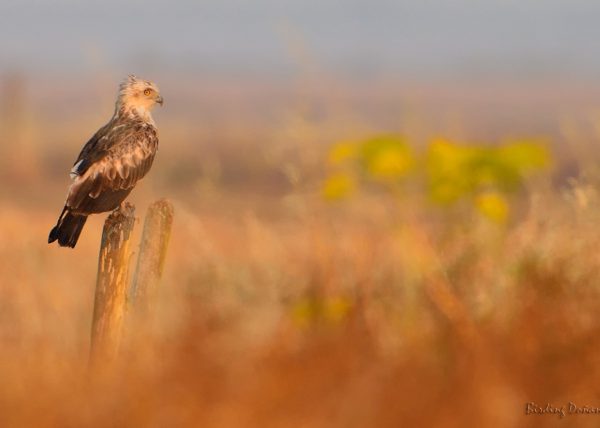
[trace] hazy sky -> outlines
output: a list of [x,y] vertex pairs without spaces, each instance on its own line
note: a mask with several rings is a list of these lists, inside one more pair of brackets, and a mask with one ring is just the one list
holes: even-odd
[[17,68],[57,72],[91,70],[106,68],[117,71],[143,67],[158,67],[175,71],[200,70],[235,72],[287,72],[309,66],[346,73],[421,73],[432,75],[451,73],[492,73],[525,74],[529,73],[600,74],[600,0],[225,0],[175,1],[141,0],[136,1],[106,0],[83,1],[79,0],[0,0],[0,68]]

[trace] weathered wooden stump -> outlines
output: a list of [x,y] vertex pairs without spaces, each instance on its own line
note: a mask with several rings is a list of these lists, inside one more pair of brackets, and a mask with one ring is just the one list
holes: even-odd
[[130,239],[135,221],[135,207],[127,202],[120,209],[110,214],[104,223],[99,259],[91,337],[91,359],[113,359],[117,354],[121,338],[126,307],[129,268],[131,255],[130,246]]
[[130,293],[130,300],[135,303],[136,312],[147,314],[153,305],[160,280],[162,276],[173,221],[174,211],[173,204],[164,198],[153,203],[147,210],[136,269]]
[[173,206],[166,198],[153,203],[148,209],[143,230],[135,275],[131,287],[129,287],[129,268],[132,254],[130,240],[135,222],[135,207],[127,202],[118,210],[109,215],[104,225],[99,260],[91,338],[91,362],[109,362],[116,357],[122,340],[129,304],[133,304],[136,315],[144,315],[137,319],[144,320],[152,307],[153,297],[157,290],[164,266],[174,213]]

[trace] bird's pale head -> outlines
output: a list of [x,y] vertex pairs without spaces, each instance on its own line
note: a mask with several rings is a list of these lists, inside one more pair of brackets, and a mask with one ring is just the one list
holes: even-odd
[[121,84],[119,89],[119,93],[117,101],[117,109],[129,111],[133,110],[143,114],[148,113],[157,104],[163,105],[163,99],[157,86],[152,82],[141,79],[133,75],[129,75]]

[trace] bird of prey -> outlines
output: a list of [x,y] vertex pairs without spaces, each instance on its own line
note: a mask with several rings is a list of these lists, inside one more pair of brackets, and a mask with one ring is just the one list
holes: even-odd
[[130,75],[120,85],[114,114],[108,123],[99,129],[83,147],[70,173],[72,182],[69,188],[65,204],[56,225],[50,232],[48,239],[49,244],[57,240],[60,246],[74,248],[87,219],[87,215],[116,210],[133,189],[137,182],[143,178],[151,167],[158,148],[158,134],[156,126],[151,116],[151,110],[157,104],[163,105],[163,101],[158,88],[154,83]]

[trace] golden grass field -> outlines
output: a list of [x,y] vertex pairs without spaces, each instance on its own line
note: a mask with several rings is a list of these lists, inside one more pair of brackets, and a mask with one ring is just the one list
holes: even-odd
[[[22,83],[24,96],[5,91],[5,113],[21,101],[19,114],[2,122],[0,153],[0,427],[503,427],[598,427],[600,415],[525,415],[526,403],[600,407],[600,320],[600,254],[597,96],[600,90],[541,82],[523,88],[449,85],[337,84],[307,81],[237,84],[217,79],[196,80],[192,90],[173,79],[161,86],[167,104],[154,115],[161,132],[161,146],[154,168],[131,196],[140,219],[151,201],[166,196],[175,204],[175,220],[155,321],[146,327],[130,328],[119,359],[107,367],[88,368],[89,341],[102,215],[89,220],[76,250],[46,245],[47,234],[60,210],[68,183],[68,171],[83,142],[110,116],[114,82],[108,77],[96,79],[87,97],[82,82]],[[418,191],[395,196],[376,190],[360,192],[346,201],[328,202],[320,196],[321,183],[327,172],[327,153],[331,143],[395,131],[422,145],[435,136],[493,143],[506,136],[543,136],[552,141],[553,165],[511,196],[512,216],[505,224],[494,224],[461,204],[450,211],[432,207]],[[141,227],[138,223],[134,242],[138,242]]]

